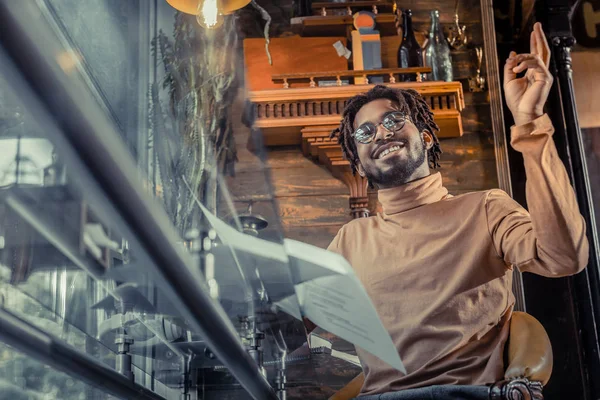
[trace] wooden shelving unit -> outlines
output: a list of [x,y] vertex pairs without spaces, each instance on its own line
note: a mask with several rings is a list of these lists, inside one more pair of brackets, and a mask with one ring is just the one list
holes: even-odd
[[[346,100],[358,94],[369,90],[374,85],[344,85],[327,87],[277,89],[253,91],[249,93],[249,99],[254,105],[254,127],[261,129],[267,146],[289,145],[300,144],[302,128],[339,124]],[[460,113],[464,107],[464,98],[461,82],[400,82],[387,85],[396,88],[410,88],[419,91],[429,103],[433,110],[436,122],[441,128],[440,137],[457,137],[462,135],[463,131]]]

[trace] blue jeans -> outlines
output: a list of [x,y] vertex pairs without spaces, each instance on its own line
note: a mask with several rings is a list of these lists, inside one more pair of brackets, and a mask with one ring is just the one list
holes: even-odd
[[354,400],[489,400],[489,388],[486,386],[466,386],[438,385],[426,387],[374,395],[360,396]]

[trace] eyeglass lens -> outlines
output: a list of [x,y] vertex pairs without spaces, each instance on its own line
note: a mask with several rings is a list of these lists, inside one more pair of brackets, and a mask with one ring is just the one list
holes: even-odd
[[[354,136],[357,141],[361,143],[370,143],[375,135],[377,131],[377,125],[371,122],[366,122],[356,129]],[[390,131],[396,131],[401,129],[404,125],[406,118],[402,113],[398,112],[393,112],[385,116],[380,123],[386,129]]]

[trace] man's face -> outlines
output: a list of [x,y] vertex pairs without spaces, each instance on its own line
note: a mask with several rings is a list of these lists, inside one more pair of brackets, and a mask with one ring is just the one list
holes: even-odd
[[393,130],[389,131],[380,124],[383,118],[390,113],[397,110],[397,106],[389,99],[378,99],[368,103],[361,108],[355,117],[354,126],[355,130],[363,124],[370,122],[377,126],[376,134],[370,143],[364,144],[355,140],[358,155],[360,162],[358,169],[359,173],[381,188],[398,186],[429,175],[429,168],[427,158],[427,151],[433,143],[432,136],[426,131],[421,133],[413,123],[407,120],[399,130]]

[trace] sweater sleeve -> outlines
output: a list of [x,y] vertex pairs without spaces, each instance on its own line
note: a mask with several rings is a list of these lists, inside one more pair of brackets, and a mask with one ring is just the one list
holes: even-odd
[[503,191],[495,190],[489,192],[486,201],[488,227],[496,251],[508,264],[521,270],[549,277],[558,277],[570,275],[580,272],[588,264],[588,244],[585,232],[585,222],[579,211],[574,191],[571,185],[565,168],[558,156],[552,136],[554,130],[549,116],[545,115],[527,124],[511,128],[511,146],[523,154],[527,179],[526,186],[526,194],[529,212],[524,209]]
[[341,250],[339,247],[341,239],[341,237],[343,234],[342,232],[343,228],[338,231],[338,232],[334,238],[329,245],[327,249],[329,251],[341,254]]

